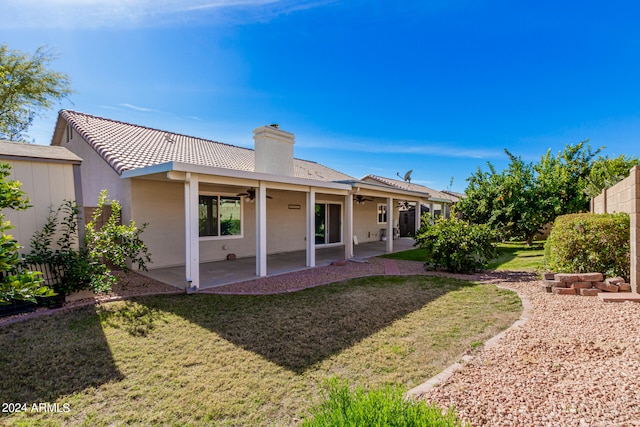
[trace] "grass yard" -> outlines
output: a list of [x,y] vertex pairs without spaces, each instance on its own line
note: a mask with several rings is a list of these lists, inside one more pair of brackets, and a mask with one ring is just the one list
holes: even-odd
[[521,312],[521,302],[514,293],[486,285],[435,277],[409,276],[360,278],[290,294],[267,296],[220,296],[204,294],[148,297],[73,310],[0,327],[0,403],[57,403],[62,412],[0,413],[0,424],[17,425],[296,425],[320,399],[321,385],[326,378],[336,377],[348,380],[354,386],[376,387],[396,383],[411,389],[452,363],[462,354],[513,323]]
[[[544,267],[544,242],[536,242],[532,245],[528,246],[523,242],[497,243],[498,257],[490,262],[488,266],[488,270],[521,271],[541,271]],[[391,259],[417,261],[425,262],[427,257],[425,249],[418,248],[384,255],[382,257]]]
[[525,242],[506,242],[497,245],[499,255],[496,259],[490,262],[488,268],[492,270],[525,271],[541,271],[544,267],[544,242],[534,242],[531,246],[527,246]]

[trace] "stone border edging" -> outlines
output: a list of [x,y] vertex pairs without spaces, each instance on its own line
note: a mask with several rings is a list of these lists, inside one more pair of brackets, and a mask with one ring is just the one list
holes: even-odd
[[[411,389],[406,393],[406,397],[416,398],[426,393],[432,389],[442,384],[452,376],[456,372],[462,369],[465,365],[475,358],[475,356],[464,354],[459,361],[454,363],[446,368],[438,374],[432,377],[423,383]],[[516,290],[502,285],[494,284],[497,288],[509,290],[516,293],[521,300],[523,308],[520,318],[513,323],[510,327],[502,331],[485,342],[483,346],[483,351],[496,347],[508,331],[514,330],[522,327],[529,320],[531,309],[531,304],[528,298]]]

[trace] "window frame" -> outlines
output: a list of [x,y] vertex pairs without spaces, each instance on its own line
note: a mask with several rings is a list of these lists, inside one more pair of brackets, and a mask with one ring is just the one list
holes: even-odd
[[[387,204],[385,203],[378,203],[377,206],[376,214],[377,224],[387,224],[388,219]],[[385,221],[381,221],[381,215],[384,220]]]
[[[217,229],[218,235],[200,235],[198,230],[198,237],[200,241],[222,240],[237,239],[244,238],[244,197],[231,193],[202,191],[198,194],[200,202],[200,197],[217,197]],[[223,198],[229,198],[238,199],[240,202],[240,234],[225,235],[221,235],[222,222],[221,219],[221,202]],[[197,206],[201,206],[199,202]]]

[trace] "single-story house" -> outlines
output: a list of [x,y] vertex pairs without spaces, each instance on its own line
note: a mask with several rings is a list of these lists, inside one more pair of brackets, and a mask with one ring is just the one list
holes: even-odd
[[76,200],[81,203],[81,183],[79,178],[82,159],[78,156],[65,148],[56,146],[45,146],[6,141],[0,141],[0,163],[8,163],[11,167],[9,179],[21,181],[21,190],[25,192],[31,206],[28,210],[17,211],[12,209],[3,210],[5,217],[14,228],[10,232],[14,239],[22,245],[20,252],[24,254],[31,251],[30,241],[36,231],[40,231],[45,224],[51,211],[56,209],[66,201]]
[[[199,263],[223,260],[230,256],[256,258],[256,276],[267,275],[267,254],[306,251],[306,266],[316,266],[316,248],[344,245],[344,258],[351,259],[357,242],[381,241],[383,236],[397,236],[399,203],[428,204],[431,196],[421,188],[400,188],[373,181],[360,180],[323,165],[294,157],[294,135],[274,125],[257,127],[253,132],[254,150],[68,110],[61,110],[50,145],[66,148],[81,158],[81,194],[78,198],[85,209],[96,207],[99,191],[107,188],[110,198],[119,200],[123,207],[123,221],[135,220],[137,224],[149,223],[143,237],[153,256],[152,268],[184,266],[184,282],[180,285],[196,291],[200,286]],[[386,240],[386,251],[393,251],[394,238]],[[415,217],[416,227],[420,219]]]

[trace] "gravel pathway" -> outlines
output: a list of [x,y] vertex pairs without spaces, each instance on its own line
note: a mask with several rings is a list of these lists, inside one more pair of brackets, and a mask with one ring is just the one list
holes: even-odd
[[518,291],[531,302],[530,319],[522,327],[508,331],[497,346],[483,351],[441,385],[420,396],[427,401],[434,401],[445,407],[454,405],[460,416],[476,426],[640,426],[640,303],[603,303],[595,297],[561,296],[542,292],[535,277],[519,274],[506,273],[492,277],[483,274],[474,278],[484,283],[496,283]]

